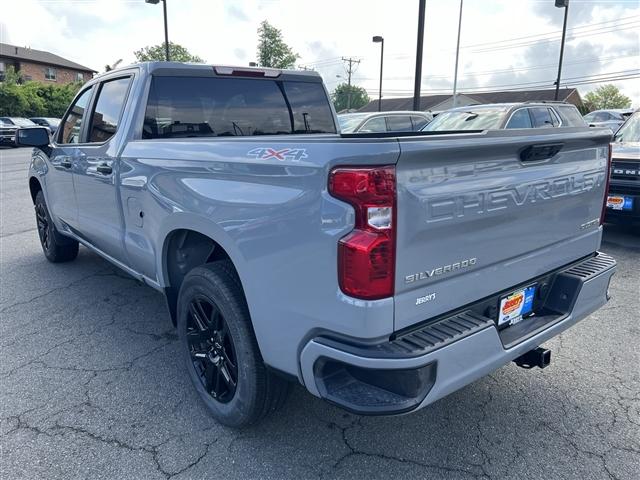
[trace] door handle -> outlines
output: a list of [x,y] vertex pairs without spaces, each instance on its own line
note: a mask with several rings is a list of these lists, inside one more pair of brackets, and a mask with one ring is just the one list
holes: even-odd
[[70,159],[63,159],[60,163],[61,166],[65,168],[70,168],[72,167],[72,163]]
[[96,167],[97,172],[101,173],[102,174],[107,175],[112,173],[112,167],[109,165],[105,163],[106,164],[101,164]]

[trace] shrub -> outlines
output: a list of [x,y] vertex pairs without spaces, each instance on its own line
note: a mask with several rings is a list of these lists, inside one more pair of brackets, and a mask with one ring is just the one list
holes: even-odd
[[33,81],[23,81],[20,75],[8,68],[3,82],[0,85],[0,116],[32,117],[36,116],[61,117],[81,86],[81,83],[77,83],[61,85],[45,84]]

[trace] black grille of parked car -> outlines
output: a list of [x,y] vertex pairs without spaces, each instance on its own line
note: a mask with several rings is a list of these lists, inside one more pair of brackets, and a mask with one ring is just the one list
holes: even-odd
[[640,162],[628,161],[615,161],[614,159],[612,166],[612,178],[617,179],[621,179],[633,181],[640,181]]

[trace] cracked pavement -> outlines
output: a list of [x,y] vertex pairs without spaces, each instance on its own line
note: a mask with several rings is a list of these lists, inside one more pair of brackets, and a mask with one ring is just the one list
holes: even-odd
[[321,478],[528,479],[532,478],[593,479],[640,479],[640,231],[607,225],[602,250],[616,257],[619,267],[612,284],[612,302],[576,326],[544,345],[554,353],[550,368],[526,371],[511,364],[414,414],[397,417],[357,417],[317,399],[296,385],[282,410],[258,426],[238,432],[221,426],[211,419],[192,388],[178,354],[178,343],[161,295],[131,279],[82,246],[75,262],[57,265],[48,263],[40,250],[26,178],[30,150],[1,149],[0,154],[0,479],[124,478],[133,479],[242,478]]

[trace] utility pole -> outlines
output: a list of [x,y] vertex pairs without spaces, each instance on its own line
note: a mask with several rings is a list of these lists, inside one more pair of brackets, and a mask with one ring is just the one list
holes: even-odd
[[554,100],[557,101],[559,97],[559,92],[563,59],[564,50],[566,34],[568,13],[569,5],[569,0],[556,0],[554,5],[558,8],[565,8],[564,15],[561,45],[557,78],[555,84],[555,89]]
[[453,90],[453,107],[455,108],[457,105],[457,88],[458,66],[459,54],[460,44],[461,22],[462,18],[463,0],[460,0],[459,20],[458,27],[457,44],[456,51],[455,68]]
[[342,57],[342,61],[347,63],[346,71],[348,80],[347,110],[351,109],[351,100],[352,96],[351,83],[351,78],[354,71],[354,65],[358,65],[361,61],[352,58],[348,58]]
[[414,86],[413,111],[420,111],[420,95],[422,75],[423,48],[424,38],[425,9],[426,0],[420,0],[419,3],[418,29],[417,38],[416,60]]
[[384,37],[377,35],[372,37],[372,41],[375,43],[381,43],[380,68],[379,90],[378,103],[378,111],[381,112],[382,90],[383,70],[384,48]]

